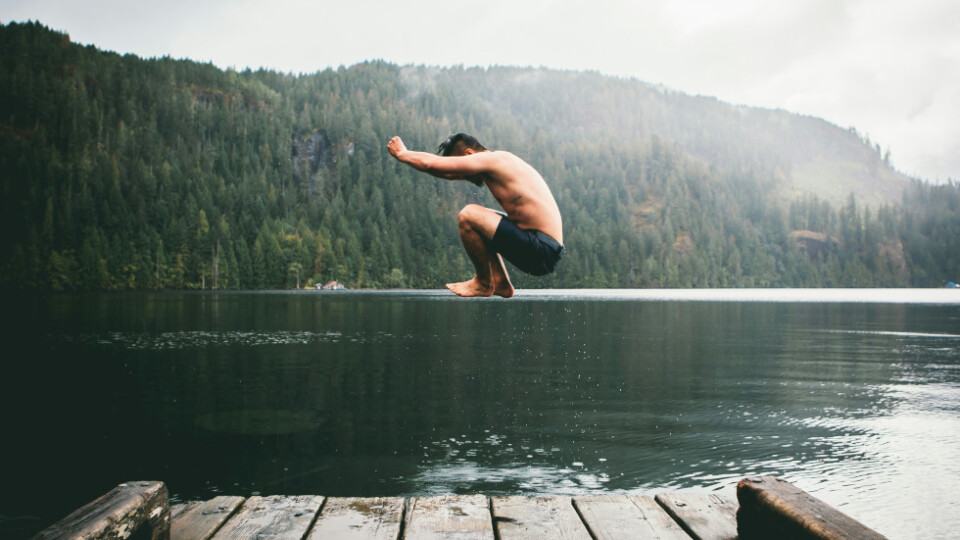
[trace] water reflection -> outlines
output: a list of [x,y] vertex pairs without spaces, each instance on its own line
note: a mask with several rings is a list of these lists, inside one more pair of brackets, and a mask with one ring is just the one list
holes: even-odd
[[[960,308],[954,305],[814,302],[810,303],[646,300],[611,293],[523,295],[516,301],[462,301],[446,295],[395,292],[387,294],[216,294],[70,295],[35,301],[11,338],[31,359],[14,366],[3,386],[4,407],[25,412],[10,419],[13,461],[24,465],[9,472],[2,514],[18,516],[41,512],[33,502],[50,498],[44,479],[76,487],[42,509],[55,519],[125,479],[162,478],[177,500],[232,494],[310,493],[332,496],[411,496],[442,493],[547,494],[645,493],[666,488],[695,488],[732,492],[737,479],[754,474],[779,474],[891,536],[912,536],[919,527],[931,536],[960,526],[932,508],[956,509],[960,498],[950,490],[960,479],[960,354],[957,347]],[[62,447],[68,440],[73,450],[55,460],[43,460],[36,449]]]

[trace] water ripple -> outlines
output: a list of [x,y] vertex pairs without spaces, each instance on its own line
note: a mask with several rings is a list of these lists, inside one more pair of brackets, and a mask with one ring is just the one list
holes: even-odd
[[181,331],[177,332],[149,333],[114,332],[103,334],[72,334],[49,336],[56,341],[71,344],[91,346],[116,346],[130,350],[166,350],[211,347],[238,346],[304,345],[320,343],[356,342],[377,343],[389,338],[390,334],[380,333],[370,334],[361,336],[333,331],[316,332],[300,331],[247,332],[242,331]]

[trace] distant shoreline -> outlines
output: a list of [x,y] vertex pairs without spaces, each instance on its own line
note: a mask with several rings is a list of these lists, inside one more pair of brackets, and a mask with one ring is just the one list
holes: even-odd
[[[960,289],[940,288],[750,288],[694,289],[599,289],[517,289],[515,299],[508,300],[497,297],[486,299],[461,299],[465,301],[564,300],[607,301],[751,302],[792,303],[862,303],[960,305]],[[445,289],[354,289],[332,290],[302,289],[225,290],[158,290],[46,292],[19,291],[13,294],[36,295],[152,294],[167,295],[183,294],[236,295],[267,294],[313,294],[328,296],[372,295],[459,298]]]

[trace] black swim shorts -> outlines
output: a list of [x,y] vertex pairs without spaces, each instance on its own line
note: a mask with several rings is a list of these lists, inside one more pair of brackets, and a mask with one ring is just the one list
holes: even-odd
[[520,228],[514,223],[503,216],[489,245],[519,269],[531,275],[540,276],[552,273],[566,250],[555,239],[546,234],[536,230],[526,230]]

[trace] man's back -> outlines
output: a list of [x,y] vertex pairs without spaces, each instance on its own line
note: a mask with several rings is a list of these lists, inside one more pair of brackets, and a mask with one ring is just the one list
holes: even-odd
[[488,188],[507,214],[508,218],[522,228],[538,230],[548,235],[563,244],[562,222],[560,212],[552,193],[541,175],[530,165],[520,158],[509,152],[503,151],[490,152],[492,158],[489,170],[484,176]]

